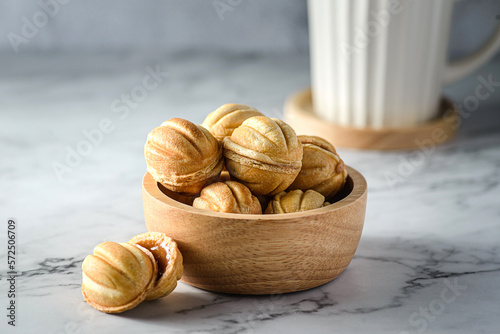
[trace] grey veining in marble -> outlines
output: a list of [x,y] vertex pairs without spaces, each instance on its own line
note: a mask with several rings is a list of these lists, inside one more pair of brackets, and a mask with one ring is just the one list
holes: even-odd
[[[124,241],[144,230],[141,193],[141,179],[145,170],[143,146],[147,133],[164,120],[178,115],[200,123],[206,114],[222,104],[230,101],[251,104],[271,116],[280,116],[284,99],[288,94],[309,84],[308,59],[300,55],[280,54],[272,55],[212,53],[197,54],[183,53],[148,56],[131,53],[118,55],[39,55],[1,56],[0,81],[0,204],[2,220],[0,238],[0,310],[6,308],[6,223],[9,216],[18,222],[18,326],[14,329],[6,325],[4,311],[0,312],[0,332],[5,333],[323,333],[496,333],[500,325],[500,95],[497,91],[466,117],[455,140],[433,149],[423,158],[416,152],[383,152],[339,150],[344,161],[363,173],[370,187],[364,232],[355,257],[345,272],[335,281],[309,291],[275,296],[236,296],[206,292],[181,283],[168,298],[142,304],[132,311],[119,315],[107,315],[94,310],[84,302],[81,294],[81,261],[99,243],[105,240]],[[109,119],[112,128],[70,172],[64,172],[61,183],[53,169],[54,162],[64,164],[69,150],[76,150],[86,138],[82,131],[96,129],[103,119]],[[478,83],[477,76],[491,74],[500,82],[499,63],[491,63],[469,78],[447,89],[446,93],[459,103],[473,93]],[[141,101],[123,102],[127,95],[138,93],[145,76],[158,65],[168,75]],[[390,173],[398,173],[405,161],[413,161],[401,181],[391,186],[386,179]]]

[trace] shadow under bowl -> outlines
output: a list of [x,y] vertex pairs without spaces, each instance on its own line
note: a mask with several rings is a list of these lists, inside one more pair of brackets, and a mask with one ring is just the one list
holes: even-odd
[[347,166],[349,176],[342,192],[335,196],[333,204],[317,209],[298,213],[257,215],[222,213],[202,210],[182,203],[172,198],[161,190],[159,185],[150,174],[146,173],[143,179],[143,203],[147,230],[165,233],[177,242],[184,259],[184,272],[182,281],[193,286],[212,291],[241,294],[268,294],[292,292],[313,288],[331,281],[341,274],[352,260],[360,239],[365,217],[367,193],[367,183],[363,176],[352,168]]

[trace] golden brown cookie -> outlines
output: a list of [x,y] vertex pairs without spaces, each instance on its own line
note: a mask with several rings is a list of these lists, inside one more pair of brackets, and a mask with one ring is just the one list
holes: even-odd
[[145,300],[151,300],[163,297],[171,293],[177,285],[177,281],[182,277],[183,271],[183,258],[177,246],[177,243],[163,233],[157,232],[149,232],[135,236],[128,243],[141,246],[151,252],[157,264],[158,272],[153,288],[148,293]]
[[223,167],[222,147],[209,131],[203,127],[194,124],[184,119],[175,118],[165,122],[150,132],[145,145],[145,155],[148,171],[155,180],[171,191],[185,195],[197,195],[203,187],[217,180]]
[[93,255],[88,255],[82,263],[82,291],[85,300],[92,306],[100,311],[108,313],[120,313],[135,307],[144,300],[156,281],[158,270],[153,255],[147,250],[139,246],[126,243],[117,243],[108,241],[102,243],[95,247]]
[[260,112],[254,108],[246,105],[240,104],[231,103],[223,105],[208,115],[202,125],[207,129],[221,142],[226,137],[230,137],[235,129],[241,125],[248,118],[256,116],[263,116]]
[[223,142],[226,167],[230,174],[231,178],[244,184],[251,190],[254,195],[275,195],[286,189],[292,183],[299,172],[302,164],[302,145],[298,140],[294,130],[283,121],[263,116],[258,116],[247,119],[239,128],[235,129],[231,137],[226,137]]
[[303,152],[302,167],[294,182],[290,185],[289,190],[300,189],[304,191],[311,189],[317,191],[329,199],[342,189],[347,179],[348,173],[343,161],[341,160],[332,144],[322,138],[314,136],[298,136],[298,140],[303,144]]
[[201,192],[200,197],[196,198],[193,203],[193,207],[218,212],[249,214],[262,214],[262,209],[259,201],[246,186],[238,182],[232,181],[214,183],[204,188]]
[[310,210],[320,208],[324,206],[325,202],[325,197],[319,193],[313,190],[308,190],[304,193],[302,190],[298,189],[287,193],[283,192],[275,196],[274,197],[269,204],[265,212],[267,214],[274,214],[298,212]]

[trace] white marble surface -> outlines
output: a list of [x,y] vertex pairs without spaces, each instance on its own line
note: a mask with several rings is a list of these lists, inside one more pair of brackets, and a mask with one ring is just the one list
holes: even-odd
[[[0,56],[0,188],[1,228],[0,239],[0,333],[334,333],[495,333],[500,327],[500,92],[495,92],[464,120],[457,139],[435,149],[393,188],[386,181],[387,173],[397,173],[402,160],[417,158],[417,152],[371,152],[339,150],[344,161],[364,174],[370,186],[364,233],[354,259],[344,274],[331,283],[309,291],[278,296],[236,296],[206,292],[181,283],[169,298],[145,303],[122,315],[109,315],[97,312],[82,301],[80,261],[103,240],[124,241],[144,230],[141,194],[141,178],[145,170],[143,146],[148,131],[166,119],[179,115],[198,123],[218,105],[231,101],[253,105],[269,115],[279,115],[286,95],[309,84],[308,59],[303,55],[275,55],[183,54],[157,56],[133,55],[40,55]],[[101,143],[59,182],[51,165],[54,161],[64,163],[67,146],[74,148],[85,138],[81,130],[97,128],[104,117],[113,121],[114,131],[104,135]],[[7,326],[6,235],[8,217],[14,217],[18,225],[18,244],[17,327]],[[113,111],[112,102],[142,83],[148,65],[154,69],[157,64],[169,75],[122,119]],[[497,64],[490,64],[468,79],[449,88],[447,93],[459,102],[475,92],[480,74],[500,81],[500,70]]]

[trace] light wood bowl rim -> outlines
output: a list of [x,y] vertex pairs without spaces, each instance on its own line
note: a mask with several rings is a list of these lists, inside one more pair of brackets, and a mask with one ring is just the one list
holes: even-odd
[[294,218],[305,218],[324,213],[342,209],[359,200],[364,196],[367,191],[367,183],[363,175],[353,168],[346,165],[349,177],[353,180],[353,188],[347,196],[337,202],[321,208],[300,212],[281,214],[263,214],[259,215],[251,214],[223,213],[200,209],[177,201],[164,194],[160,189],[150,173],[146,172],[143,178],[143,187],[149,196],[165,205],[170,206],[185,211],[202,216],[216,217],[223,219],[228,219],[241,220],[245,222],[249,220],[260,221],[285,221]]

